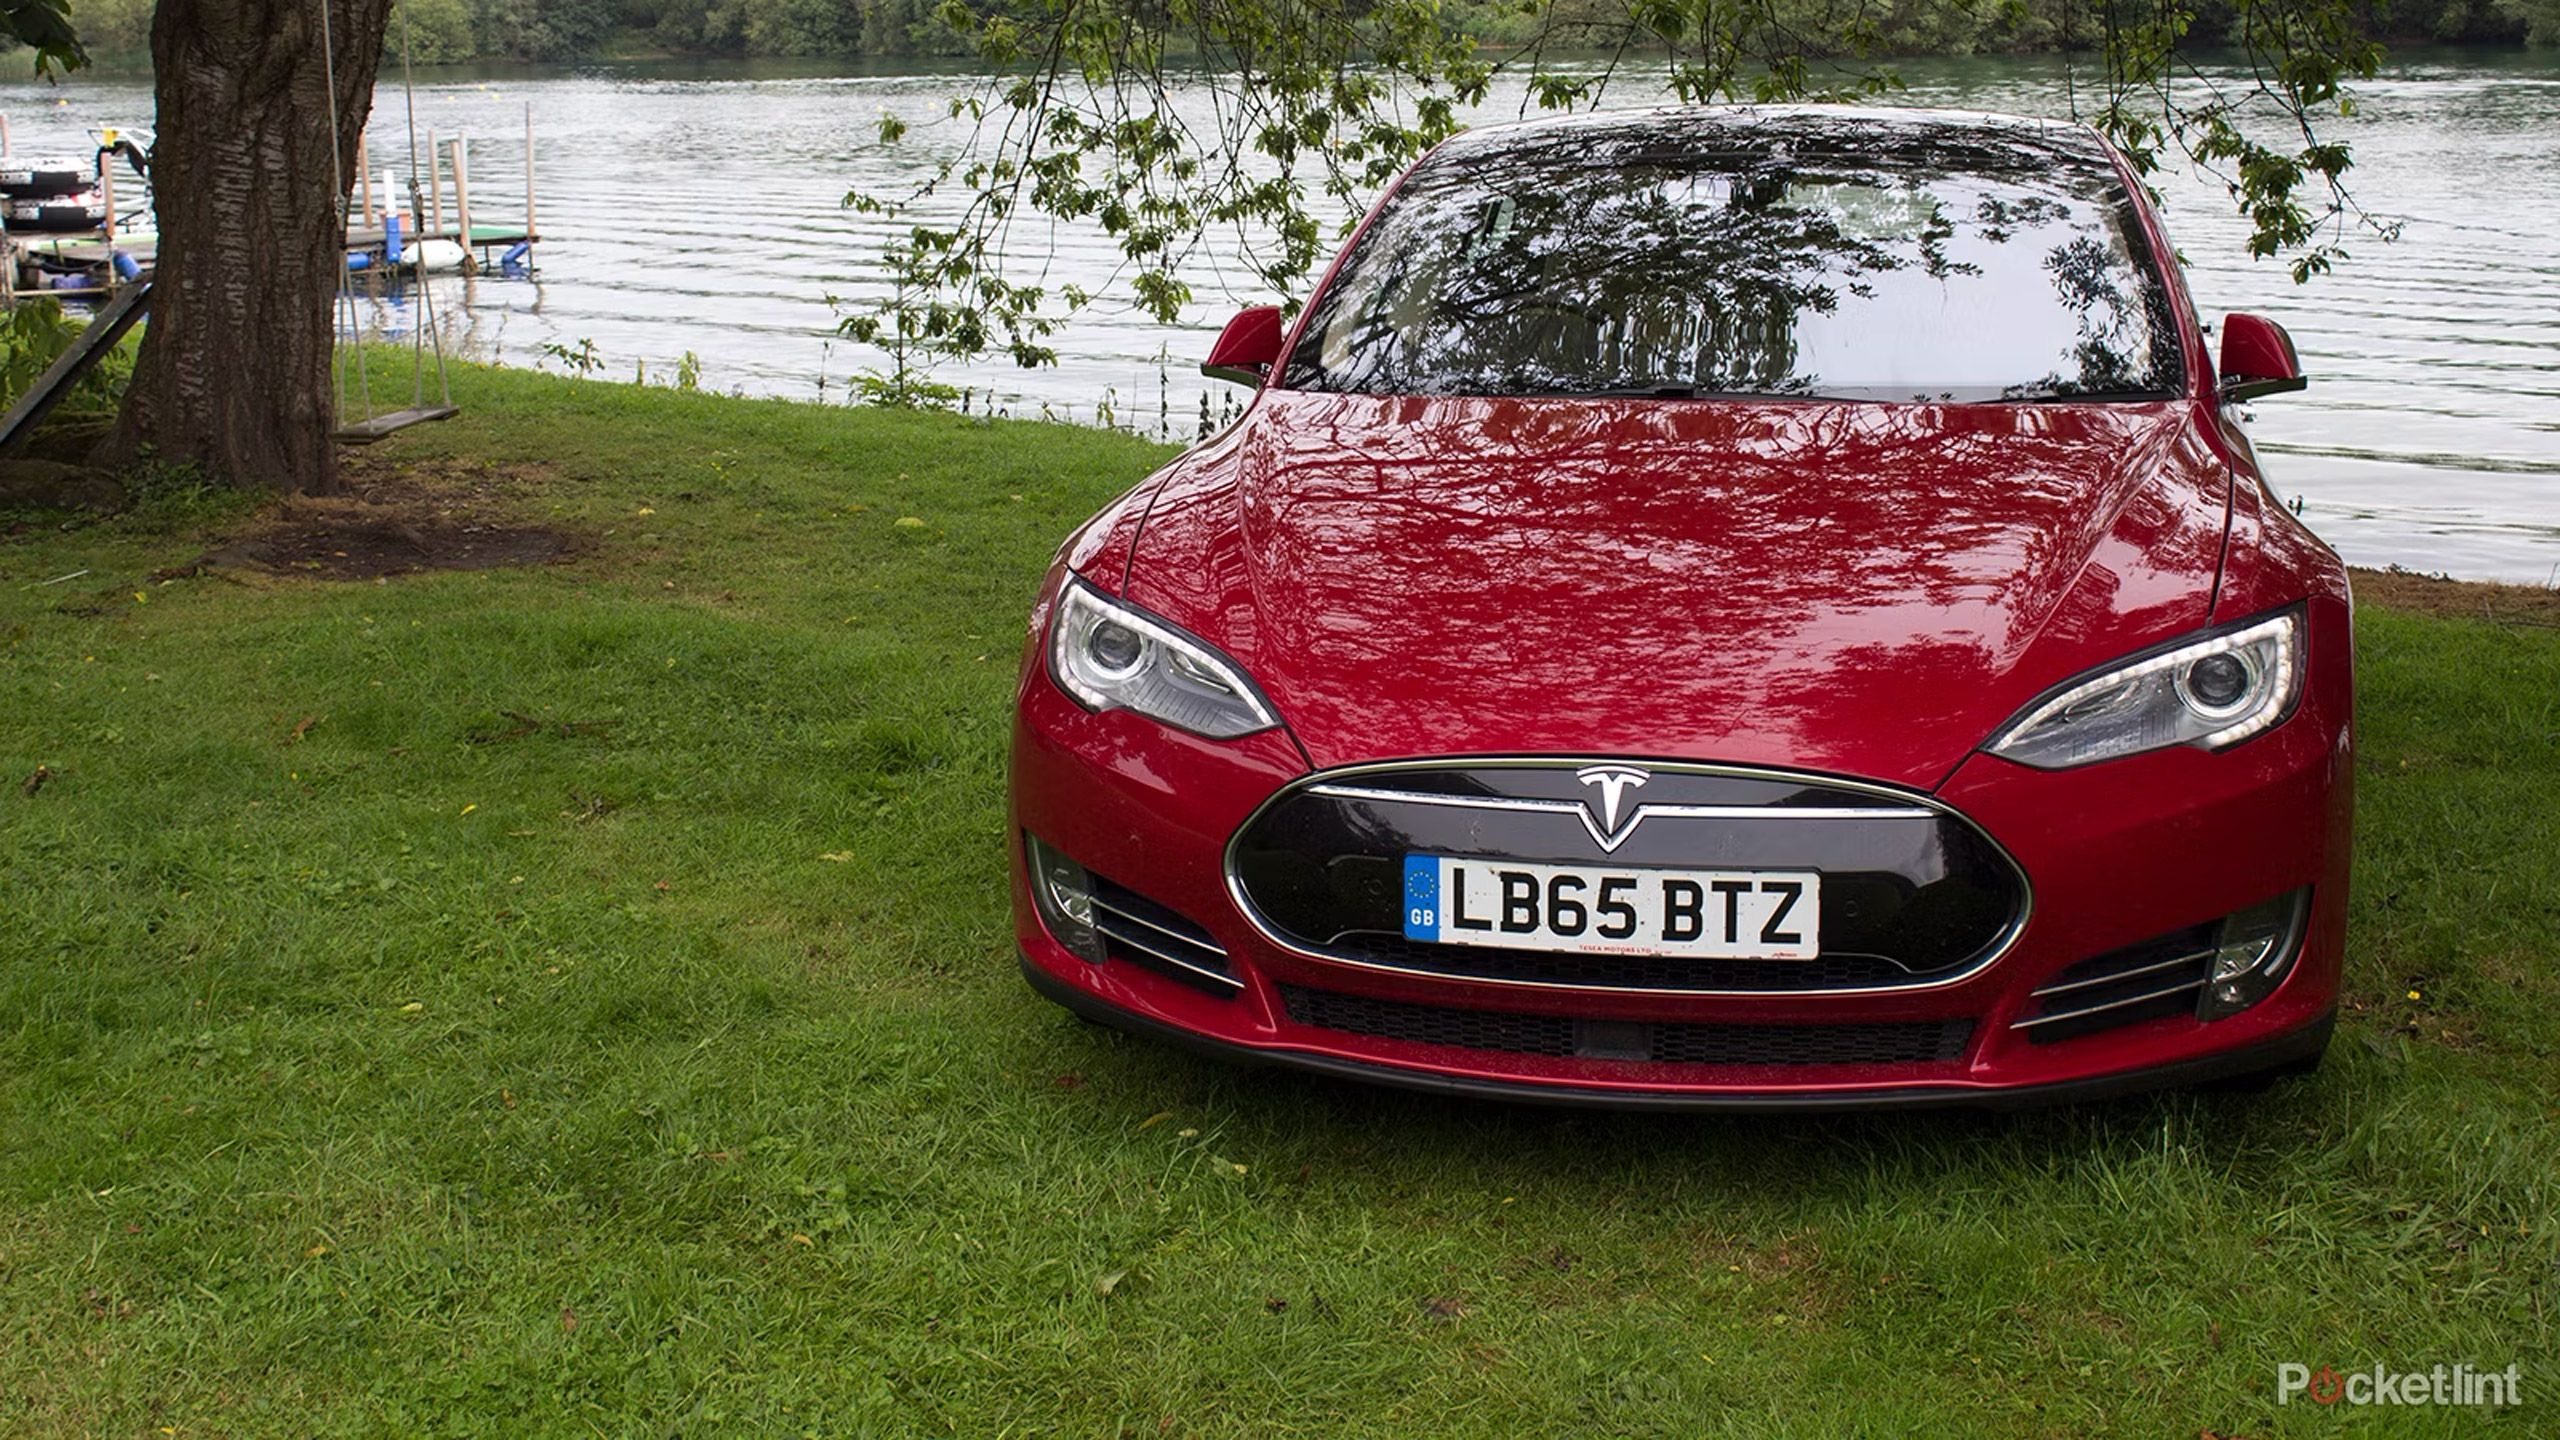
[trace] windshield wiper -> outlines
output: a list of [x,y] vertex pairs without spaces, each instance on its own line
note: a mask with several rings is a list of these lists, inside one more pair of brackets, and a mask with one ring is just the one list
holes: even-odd
[[2046,389],[2001,394],[1990,398],[1985,403],[2101,403],[2162,400],[2173,398],[2171,394],[2157,389],[2082,389],[2078,390]]
[[1669,384],[1643,387],[1609,388],[1550,392],[1551,397],[1581,399],[1612,398],[1757,401],[1768,400],[1816,400],[1845,398],[1810,393],[1778,391],[1717,390],[1685,385]]

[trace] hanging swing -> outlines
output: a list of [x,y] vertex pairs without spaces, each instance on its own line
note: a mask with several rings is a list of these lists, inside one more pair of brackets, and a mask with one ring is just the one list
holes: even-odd
[[[452,400],[432,286],[421,269],[418,279],[419,322],[412,329],[412,393],[409,407],[375,414],[366,355],[367,347],[355,292],[340,278],[336,318],[335,396],[342,422],[333,433],[341,444],[371,444],[415,424],[449,419],[460,412]],[[328,78],[332,172],[337,194],[336,217],[339,235],[348,234],[352,198],[341,153],[329,0],[320,3],[325,70]],[[405,6],[401,16],[409,166],[406,179],[412,233],[419,231],[424,209],[417,184],[418,150],[409,24]],[[424,389],[426,346],[432,336],[439,400],[430,404]],[[348,371],[352,367],[361,418],[344,421]]]

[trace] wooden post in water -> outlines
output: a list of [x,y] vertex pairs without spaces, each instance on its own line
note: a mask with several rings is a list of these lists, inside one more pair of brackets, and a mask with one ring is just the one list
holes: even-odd
[[477,265],[468,188],[467,139],[458,136],[452,140],[451,168],[456,192],[457,215],[463,254],[462,270],[465,275],[476,273]]
[[525,109],[525,238],[530,241],[536,233],[535,208],[535,173],[533,117],[531,103],[527,102]]
[[115,214],[114,157],[110,156],[108,162],[98,167],[102,200],[102,231],[107,273],[104,288],[113,289],[115,275],[113,261],[115,228]]
[[366,133],[360,132],[357,150],[356,165],[361,195],[361,210],[360,223],[362,227],[370,227],[374,222],[373,187]]
[[432,127],[428,133],[427,155],[429,162],[429,190],[432,227],[427,234],[441,234],[444,228],[444,219],[441,170],[437,136]]

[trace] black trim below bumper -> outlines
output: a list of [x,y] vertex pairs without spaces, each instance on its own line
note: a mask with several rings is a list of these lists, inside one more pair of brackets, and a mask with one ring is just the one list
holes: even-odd
[[2043,1084],[1992,1089],[1941,1085],[1922,1085],[1845,1094],[1789,1091],[1717,1093],[1611,1090],[1510,1081],[1472,1080],[1291,1050],[1259,1048],[1218,1040],[1120,1007],[1057,979],[1022,955],[1020,963],[1027,982],[1041,996],[1089,1020],[1229,1063],[1284,1068],[1368,1083],[1477,1099],[1635,1111],[1719,1111],[1731,1113],[1808,1113],[1940,1108],[2027,1110],[2249,1076],[2280,1069],[2309,1069],[2326,1049],[2336,1022],[2334,1009],[2302,1028],[2246,1047],[2151,1068]]

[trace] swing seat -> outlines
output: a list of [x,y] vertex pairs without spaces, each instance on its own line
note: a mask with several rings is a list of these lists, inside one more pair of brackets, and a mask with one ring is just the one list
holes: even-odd
[[458,406],[438,405],[398,410],[343,426],[334,432],[334,438],[342,444],[371,444],[412,425],[449,419],[461,412]]

